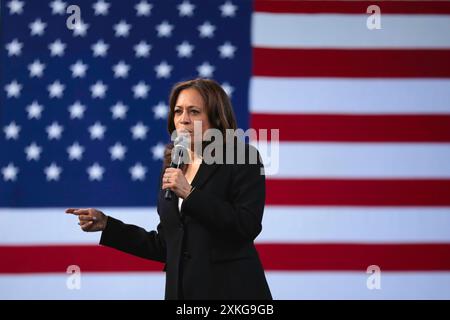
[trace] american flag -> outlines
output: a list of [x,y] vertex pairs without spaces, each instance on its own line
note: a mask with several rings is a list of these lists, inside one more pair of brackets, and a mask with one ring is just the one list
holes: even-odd
[[[77,1],[81,19],[74,24],[71,17],[77,9],[62,0],[44,1],[8,0],[1,7],[0,188],[0,298],[163,299],[164,277],[161,265],[98,246],[99,233],[81,233],[73,217],[64,214],[65,207],[95,207],[123,221],[151,229],[157,225],[156,200],[163,148],[169,140],[166,130],[168,94],[173,83],[197,77],[215,78],[231,96],[240,128],[280,129],[279,171],[267,177],[267,198],[262,231],[256,242],[275,299],[311,299],[450,298],[450,64],[450,2],[275,1],[271,0],[163,1],[151,0],[121,1],[115,0]],[[81,273],[80,289],[68,286],[72,275],[70,266],[78,266]],[[380,28],[371,28],[377,21],[372,6],[378,6]],[[262,154],[268,164],[270,155]]]

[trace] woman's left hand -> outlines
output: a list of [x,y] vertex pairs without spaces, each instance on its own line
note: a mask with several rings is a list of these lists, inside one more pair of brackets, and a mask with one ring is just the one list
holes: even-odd
[[192,187],[188,182],[183,173],[181,169],[171,168],[167,168],[164,173],[162,180],[162,189],[164,190],[168,188],[172,190],[178,197],[185,199],[190,192]]

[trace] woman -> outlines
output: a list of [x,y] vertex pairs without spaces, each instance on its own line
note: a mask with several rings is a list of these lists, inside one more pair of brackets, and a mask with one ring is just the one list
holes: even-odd
[[[172,144],[166,150],[165,168],[162,176],[157,208],[160,220],[156,230],[148,232],[139,227],[126,224],[95,209],[67,209],[66,212],[79,216],[79,223],[83,231],[102,231],[100,244],[114,248],[140,257],[165,263],[166,278],[165,299],[272,299],[265,277],[263,269],[253,242],[260,232],[265,200],[265,177],[262,172],[263,167],[258,155],[256,164],[231,164],[207,163],[192,145],[189,151],[191,161],[180,169],[169,167]],[[227,129],[236,129],[236,122],[231,103],[227,95],[214,80],[197,79],[176,84],[172,91],[169,103],[168,128],[169,134],[175,133],[192,134],[192,140],[199,136],[193,134],[194,121],[201,121],[201,141],[208,129],[214,128],[220,130],[224,138]],[[175,195],[168,201],[164,195],[167,188]],[[251,146],[245,145],[246,154],[250,152]],[[201,150],[208,144],[203,141]]]

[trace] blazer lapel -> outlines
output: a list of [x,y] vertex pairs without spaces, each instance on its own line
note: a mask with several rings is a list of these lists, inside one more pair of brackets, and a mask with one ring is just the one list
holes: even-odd
[[219,167],[219,165],[215,163],[211,164],[206,164],[203,160],[196,175],[195,176],[191,184],[194,187],[199,188],[207,182],[208,180]]

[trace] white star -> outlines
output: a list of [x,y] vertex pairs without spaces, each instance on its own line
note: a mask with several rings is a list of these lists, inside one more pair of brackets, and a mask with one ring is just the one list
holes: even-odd
[[128,37],[130,29],[131,29],[131,24],[127,24],[126,21],[122,20],[118,23],[119,24],[114,25],[115,35],[117,37]]
[[220,52],[220,57],[223,58],[234,58],[234,54],[237,48],[234,46],[229,42],[225,42],[224,44],[218,47],[218,49]]
[[134,93],[134,98],[138,99],[139,98],[146,98],[150,89],[150,86],[146,84],[142,81],[139,82],[139,83],[132,87],[132,89]]
[[44,30],[46,27],[46,23],[43,23],[41,19],[39,19],[41,18],[37,19],[33,22],[29,24],[29,28],[31,29],[31,36],[37,35],[41,36],[44,34]]
[[49,97],[52,98],[56,97],[57,98],[61,98],[63,94],[64,88],[65,90],[65,85],[61,84],[58,79],[57,81],[55,81],[50,85],[47,88],[49,92]]
[[163,143],[159,142],[158,144],[151,148],[151,151],[153,155],[153,159],[156,160],[161,160],[164,158],[165,146]]
[[82,119],[85,111],[86,107],[83,105],[78,101],[75,102],[75,103],[70,106],[69,105],[70,118],[73,119]]
[[127,110],[129,108],[120,101],[113,106],[110,109],[113,115],[112,114],[113,119],[125,119]]
[[221,85],[223,89],[230,98],[231,98],[232,94],[234,91],[234,87],[233,87],[228,83],[226,82]]
[[10,11],[10,15],[17,14],[21,14],[23,11],[24,2],[23,1],[13,0],[6,5],[9,7]]
[[131,173],[132,179],[133,181],[140,180],[142,180],[141,181],[145,179],[145,175],[147,171],[147,168],[143,166],[142,165],[142,164],[138,162],[134,166],[129,169],[130,175]]
[[101,81],[97,81],[95,84],[90,87],[91,92],[92,94],[92,98],[104,98],[108,87]]
[[162,61],[159,65],[155,66],[155,70],[157,75],[157,78],[169,78],[170,76],[170,74],[173,68],[171,65],[167,64],[167,62],[166,61]]
[[80,160],[82,159],[82,155],[84,151],[84,147],[78,144],[80,143],[76,142],[67,148],[67,151],[69,155],[69,160]]
[[234,17],[235,15],[236,9],[237,11],[238,7],[234,5],[229,1],[227,1],[227,2],[220,6],[219,9],[220,7],[222,17]]
[[61,137],[62,132],[64,129],[63,127],[56,122],[53,122],[51,125],[46,127],[47,135],[48,133],[48,138],[49,140],[56,139],[60,139]]
[[8,52],[8,56],[19,56],[21,55],[21,51],[23,47],[23,43],[20,42],[16,39],[15,39],[9,43],[5,46]]
[[124,158],[125,153],[127,149],[127,148],[120,143],[121,142],[116,142],[116,144],[108,149],[111,155],[111,160],[123,160]]
[[45,68],[45,64],[41,63],[39,60],[34,60],[34,62],[33,63],[28,65],[28,68],[30,72],[30,77],[41,77]]
[[7,96],[8,98],[13,97],[17,98],[21,95],[20,94],[22,87],[22,85],[15,80],[12,81],[12,82],[6,85],[5,84],[5,89],[7,92]]
[[183,1],[182,3],[177,6],[179,13],[180,16],[192,16],[195,8],[195,5],[192,4],[188,1]]
[[102,0],[100,0],[98,1],[91,6],[94,8],[95,13],[96,17],[98,15],[104,15],[102,16],[108,15],[108,11],[110,6],[110,4]]
[[168,111],[168,107],[164,102],[160,101],[157,105],[153,107],[154,117],[156,119],[164,119],[167,117]]
[[136,57],[148,57],[149,55],[150,49],[151,51],[152,46],[148,44],[144,41],[141,41],[136,45],[134,47]]
[[208,20],[198,27],[200,34],[201,39],[202,38],[211,38],[214,36],[214,32],[216,28],[214,25],[212,25]]
[[98,163],[94,163],[92,166],[88,167],[87,171],[89,175],[89,180],[93,181],[96,180],[100,181],[102,178],[104,172],[104,168],[99,165]]
[[72,72],[72,77],[75,78],[79,77],[82,78],[85,76],[88,65],[83,63],[80,59],[76,63],[71,65],[70,68]]
[[50,166],[46,167],[44,171],[46,175],[47,181],[49,181],[53,180],[58,181],[59,179],[59,177],[62,171],[62,168],[58,166],[53,162],[52,162]]
[[178,52],[178,57],[190,57],[192,56],[192,52],[194,48],[194,46],[189,43],[190,42],[184,41],[179,45],[176,48]]
[[4,127],[4,129],[3,129],[7,140],[12,139],[16,140],[19,136],[19,134],[21,127],[16,125],[16,124],[14,121],[9,124],[9,125]]
[[209,64],[209,62],[204,62],[203,64],[197,67],[197,71],[198,71],[200,77],[207,78],[208,78],[212,77],[215,67]]
[[129,73],[130,66],[126,64],[122,61],[120,61],[120,62],[113,66],[112,68],[114,72],[114,77],[117,78],[126,78],[128,75],[128,71]]
[[41,114],[43,110],[43,106],[38,103],[37,101],[33,101],[28,107],[27,105],[28,119],[34,119],[32,118],[39,119],[41,118]]
[[158,37],[170,37],[174,26],[168,23],[167,21],[163,21],[161,24],[156,27],[158,33]]
[[27,155],[27,159],[28,161],[33,160],[39,160],[42,149],[40,146],[36,145],[36,144],[34,141],[32,144],[25,148],[25,152]]
[[7,180],[15,181],[16,179],[16,177],[19,171],[18,167],[15,167],[14,164],[10,163],[9,163],[7,167],[3,167],[2,170],[3,177],[4,181],[9,181]]
[[49,5],[52,9],[52,13],[53,15],[57,14],[60,15],[64,15],[66,12],[66,3],[61,1],[62,0],[53,0]]
[[152,4],[148,4],[146,1],[140,1],[139,3],[135,5],[135,8],[137,12],[137,16],[148,16],[151,14],[151,10],[153,6]]
[[51,56],[62,56],[64,55],[64,51],[66,47],[66,44],[62,43],[58,38],[57,40],[50,44],[49,47],[49,48],[51,52]]
[[142,139],[142,140],[146,138],[147,130],[148,132],[148,127],[142,124],[144,123],[140,122],[138,123],[130,129],[132,133],[133,137],[133,139]]
[[95,124],[89,127],[89,129],[90,135],[92,140],[97,139],[101,140],[102,139],[103,139],[105,131],[106,131],[106,126],[103,126],[100,122],[96,122]]
[[80,36],[84,37],[86,34],[88,27],[89,29],[89,24],[85,23],[81,20],[79,20],[74,24],[73,33],[74,36]]
[[101,56],[99,57],[104,57],[107,55],[107,51],[109,47],[110,46],[103,41],[104,40],[100,40],[91,46],[91,48],[93,51],[93,52],[94,57]]

